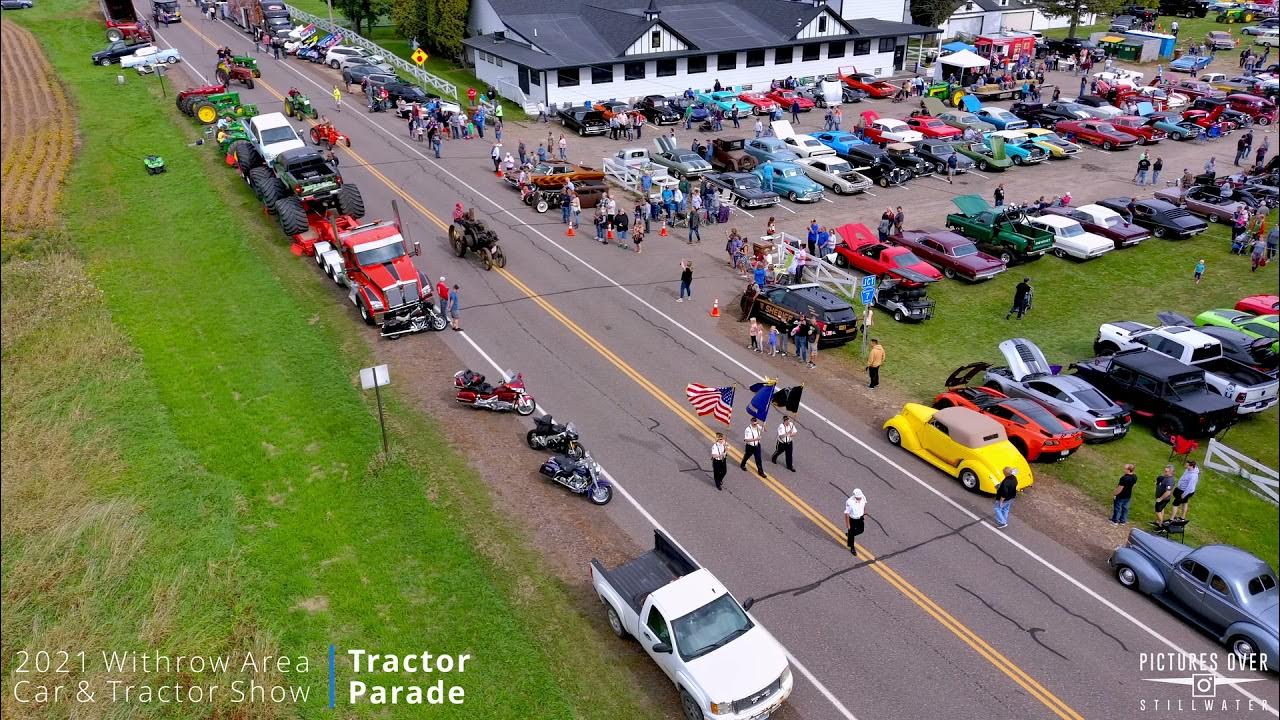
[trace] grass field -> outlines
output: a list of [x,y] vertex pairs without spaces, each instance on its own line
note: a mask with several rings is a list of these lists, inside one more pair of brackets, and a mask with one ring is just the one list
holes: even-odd
[[[1235,51],[1219,51],[1219,56],[1238,60],[1239,52],[1246,46],[1251,46],[1259,53],[1267,48],[1254,45],[1254,36],[1246,35],[1240,32],[1241,28],[1254,23],[1244,23],[1228,24],[1215,22],[1216,14],[1211,13],[1207,18],[1176,18],[1163,16],[1159,17],[1160,32],[1168,33],[1172,21],[1176,20],[1179,25],[1177,48],[1185,50],[1189,45],[1202,42],[1209,31],[1229,31],[1237,38],[1239,45]],[[1100,23],[1088,26],[1079,26],[1076,30],[1075,37],[1087,39],[1093,33],[1107,31],[1111,18],[1106,16]],[[1042,31],[1046,38],[1064,38],[1068,36],[1069,28],[1057,28]],[[1152,62],[1145,65],[1153,67],[1158,63]],[[1163,63],[1167,66],[1168,60],[1162,60]],[[1215,70],[1226,71],[1215,67]]]
[[[1085,264],[1049,257],[1010,270],[978,286],[944,280],[928,291],[937,301],[936,317],[920,325],[897,324],[879,313],[874,331],[888,350],[885,377],[917,401],[930,403],[953,369],[979,359],[1004,365],[996,345],[1009,337],[1027,337],[1039,345],[1050,362],[1063,365],[1092,355],[1092,344],[1101,323],[1124,318],[1158,325],[1154,312],[1171,309],[1191,317],[1205,309],[1231,306],[1247,295],[1278,292],[1275,270],[1251,274],[1247,257],[1230,255],[1226,229],[1212,224],[1208,232],[1190,241],[1172,242],[1152,238],[1133,249],[1119,250]],[[1110,511],[1110,494],[1125,462],[1137,462],[1142,482],[1135,494],[1132,517],[1143,524],[1151,518],[1149,499],[1154,477],[1168,460],[1169,447],[1155,440],[1148,425],[1136,422],[1128,436],[1118,442],[1087,446],[1062,464],[1036,466],[1035,473],[1052,475],[1080,487],[1098,501],[1099,523],[1104,523]],[[1223,541],[1244,547],[1277,566],[1278,548],[1276,507],[1253,496],[1237,481],[1206,470],[1196,497],[1188,537],[1196,542]],[[1273,408],[1259,416],[1252,416],[1229,430],[1222,441],[1273,468],[1277,466],[1277,410]],[[1016,282],[1029,275],[1035,290],[1033,311],[1023,320],[1004,320]],[[1192,282],[1192,269],[1201,257],[1208,263],[1204,281],[1198,286]]]
[[[152,80],[87,65],[83,58],[103,45],[101,23],[78,2],[49,0],[15,18],[41,38],[82,122],[77,153],[59,209],[64,224],[3,266],[4,658],[24,650],[158,650],[170,653],[308,655],[312,665],[307,674],[260,673],[255,679],[309,687],[312,699],[303,706],[204,704],[97,707],[101,717],[325,717],[326,647],[365,648],[373,652],[472,654],[466,673],[452,678],[468,691],[459,718],[640,718],[657,714],[623,690],[632,682],[605,653],[600,623],[578,616],[561,589],[491,506],[482,483],[427,422],[390,397],[393,454],[384,460],[372,403],[353,386],[354,371],[368,360],[368,347],[349,336],[355,324],[310,267],[289,253],[275,223],[264,216],[242,183],[205,149],[189,145],[198,134]],[[12,698],[13,664],[4,678],[4,716],[62,718],[86,712],[63,705],[20,705]],[[341,716],[418,717],[423,708],[362,706]],[[149,178],[142,170],[142,155],[164,155],[170,172]],[[65,678],[104,687],[101,666]],[[174,682],[177,675],[135,679]]]

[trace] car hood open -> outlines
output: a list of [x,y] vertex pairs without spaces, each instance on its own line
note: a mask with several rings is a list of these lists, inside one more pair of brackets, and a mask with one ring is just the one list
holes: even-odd
[[967,386],[969,382],[973,377],[991,367],[990,363],[980,361],[959,367],[950,374],[945,382],[945,387],[949,389]]
[[999,349],[1005,360],[1011,376],[1017,381],[1021,381],[1030,376],[1039,375],[1053,375],[1052,368],[1038,347],[1030,340],[1023,338],[1012,338],[999,343]]

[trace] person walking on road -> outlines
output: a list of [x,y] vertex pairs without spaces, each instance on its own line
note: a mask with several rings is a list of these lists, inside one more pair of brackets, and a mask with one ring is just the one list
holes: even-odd
[[490,152],[490,156],[493,163],[495,173],[499,172],[502,155],[502,149],[501,144],[494,144]]
[[1137,481],[1134,464],[1130,463],[1125,465],[1123,474],[1119,479],[1116,487],[1113,492],[1113,509],[1111,520],[1112,525],[1119,525],[1127,522],[1129,507],[1132,495],[1132,491]]
[[751,422],[744,430],[744,447],[742,460],[740,464],[740,470],[746,471],[748,459],[754,459],[757,471],[761,478],[765,476],[762,465],[762,455],[760,444],[762,438],[764,427],[759,419],[753,418]]
[[701,218],[700,213],[694,211],[689,213],[688,218],[688,244],[693,244],[695,241],[701,243],[701,237],[700,232]]
[[558,145],[559,159],[562,161],[568,161],[567,152],[567,141],[564,135],[562,133],[558,141]]
[[1017,494],[1017,469],[1007,466],[1004,470],[1004,476],[996,489],[994,505],[994,517],[997,529],[1002,529],[1008,526],[1010,512]]
[[999,183],[993,192],[994,206],[997,207],[1003,206],[1005,198],[1005,192],[1003,183]]
[[1181,475],[1173,492],[1172,500],[1173,508],[1171,520],[1179,520],[1186,521],[1190,498],[1195,494],[1200,472],[1195,460],[1187,460],[1183,474]]
[[782,420],[777,429],[777,441],[770,461],[776,465],[779,455],[783,456],[787,470],[795,472],[793,461],[793,447],[794,439],[798,431],[797,427],[788,415],[784,415]]
[[1151,172],[1152,172],[1150,184],[1154,186],[1159,184],[1160,175],[1163,169],[1163,163],[1162,158],[1157,157],[1151,167]]
[[873,389],[877,387],[879,383],[879,372],[885,358],[885,351],[883,346],[879,343],[878,339],[872,338],[870,342],[871,345],[866,363],[866,368],[870,379],[869,388]]
[[331,93],[334,101],[335,111],[341,112],[341,105],[342,93],[336,84],[335,84]]
[[1166,465],[1161,474],[1155,480],[1155,500],[1154,509],[1156,517],[1156,523],[1159,527],[1164,525],[1164,510],[1171,500],[1175,484],[1174,469],[1173,465]]
[[679,296],[676,302],[682,302],[685,297],[691,297],[691,284],[693,279],[692,262],[686,259],[681,261],[681,265],[682,269],[680,277],[680,281]]
[[953,152],[947,156],[947,179],[949,184],[954,184],[953,179],[956,173],[958,166],[958,153]]
[[861,489],[855,488],[852,494],[846,501],[844,512],[847,532],[847,546],[851,554],[856,556],[856,538],[864,532],[864,520],[866,504],[866,499]]
[[440,315],[445,318],[449,317],[448,305],[449,301],[449,288],[445,276],[441,276],[436,287],[437,301]]
[[1016,287],[1012,306],[1006,316],[1006,319],[1010,319],[1013,314],[1017,312],[1017,316],[1020,321],[1031,306],[1032,290],[1029,277],[1024,277],[1022,281]]
[[1137,163],[1137,169],[1133,181],[1136,185],[1146,185],[1146,177],[1151,164],[1147,155],[1144,151],[1140,156]]
[[727,473],[727,460],[728,446],[723,433],[717,432],[713,443],[710,450],[711,454],[714,486],[718,490],[722,490],[723,481]]
[[450,290],[448,303],[449,315],[453,331],[462,331],[460,324],[460,308],[459,285],[455,283]]

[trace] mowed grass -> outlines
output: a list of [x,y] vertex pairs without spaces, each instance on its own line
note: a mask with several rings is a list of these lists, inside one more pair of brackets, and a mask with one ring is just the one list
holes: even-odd
[[[1211,11],[1206,18],[1190,18],[1162,16],[1157,20],[1161,28],[1156,32],[1169,34],[1171,22],[1176,20],[1179,25],[1178,37],[1176,47],[1185,51],[1190,45],[1203,43],[1207,33],[1211,31],[1227,31],[1237,38],[1238,45],[1235,50],[1217,52],[1219,58],[1231,58],[1233,68],[1238,61],[1240,52],[1247,46],[1253,47],[1256,52],[1262,53],[1266,48],[1255,44],[1256,36],[1247,35],[1239,31],[1244,27],[1256,24],[1262,19],[1258,18],[1249,23],[1216,23],[1217,12]],[[1103,16],[1099,23],[1089,26],[1081,25],[1076,30],[1075,36],[1086,40],[1094,33],[1107,31],[1112,17]],[[1044,36],[1050,38],[1066,38],[1070,32],[1068,27],[1043,30]],[[1230,72],[1218,67],[1222,63],[1217,63],[1212,69],[1216,71]],[[1167,70],[1169,59],[1158,61],[1164,64]],[[1145,64],[1153,68],[1156,62]]]
[[[67,233],[51,252],[4,267],[4,658],[28,651],[156,650],[173,654],[307,655],[309,674],[260,673],[258,683],[285,682],[311,689],[304,705],[230,705],[225,693],[213,704],[97,706],[95,717],[332,717],[325,703],[327,645],[395,653],[471,654],[466,674],[443,678],[466,688],[467,704],[444,711],[468,718],[638,718],[656,715],[627,691],[634,681],[607,656],[599,618],[584,618],[489,502],[483,484],[433,427],[389,396],[393,452],[383,460],[372,398],[359,392],[354,373],[371,358],[349,313],[307,264],[289,254],[277,227],[208,147],[190,146],[199,133],[160,93],[157,81],[90,66],[84,58],[103,45],[101,24],[82,2],[50,0],[16,18],[38,34],[82,121],[76,159],[60,209]],[[65,705],[19,705],[12,696],[13,662],[4,678],[4,716],[63,718],[81,711]],[[432,710],[401,706],[342,708],[338,716],[418,717]],[[165,156],[170,172],[152,177],[142,172],[143,155]],[[100,663],[66,680],[86,679],[103,691]],[[438,675],[415,675],[383,681],[430,684]],[[339,703],[350,665],[339,656]],[[180,678],[186,683],[227,681],[209,675]],[[133,681],[174,682],[178,676],[150,675]]]
[[[1014,267],[993,280],[975,285],[947,280],[931,286],[929,293],[937,302],[935,318],[919,325],[899,324],[878,312],[872,333],[887,347],[884,377],[915,401],[930,404],[953,369],[978,360],[1004,365],[997,344],[1010,337],[1026,337],[1037,343],[1051,363],[1063,365],[1092,356],[1092,345],[1101,323],[1125,319],[1156,325],[1155,311],[1173,310],[1191,317],[1208,308],[1231,308],[1240,298],[1254,294],[1277,294],[1277,276],[1273,267],[1250,273],[1248,257],[1230,255],[1227,230],[1212,224],[1208,232],[1186,242],[1150,239],[1135,248],[1114,251],[1101,258],[1084,263],[1050,257]],[[1136,422],[1124,440],[1085,447],[1061,464],[1037,464],[1036,475],[1050,475],[1076,485],[1097,501],[1098,524],[1106,523],[1110,512],[1110,496],[1124,463],[1136,462],[1141,480],[1131,512],[1131,523],[1144,524],[1153,518],[1151,503],[1155,476],[1166,463],[1171,448],[1155,439],[1148,424]],[[1206,469],[1191,510],[1188,542],[1224,542],[1244,547],[1277,567],[1278,549],[1277,507],[1251,494],[1243,482]],[[1228,445],[1273,468],[1279,466],[1276,408],[1259,415],[1252,415],[1230,429],[1222,439]],[[1034,307],[1024,320],[1005,320],[1017,282],[1028,275],[1034,288]],[[1203,257],[1208,267],[1202,284],[1193,283],[1193,267]],[[858,358],[860,348],[852,344],[847,351]],[[1195,459],[1203,459],[1205,439]],[[1268,225],[1277,222],[1273,212]]]

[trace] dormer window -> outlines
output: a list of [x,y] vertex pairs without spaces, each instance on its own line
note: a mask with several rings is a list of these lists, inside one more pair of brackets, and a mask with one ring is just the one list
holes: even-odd
[[825,14],[818,18],[818,22],[817,29],[819,33],[824,33],[827,31],[828,19]]
[[662,33],[660,29],[653,29],[650,34],[651,40],[651,49],[660,49],[662,46]]
[[975,8],[975,7],[974,3],[970,2],[966,3],[965,8],[964,8],[966,12],[972,12]]

